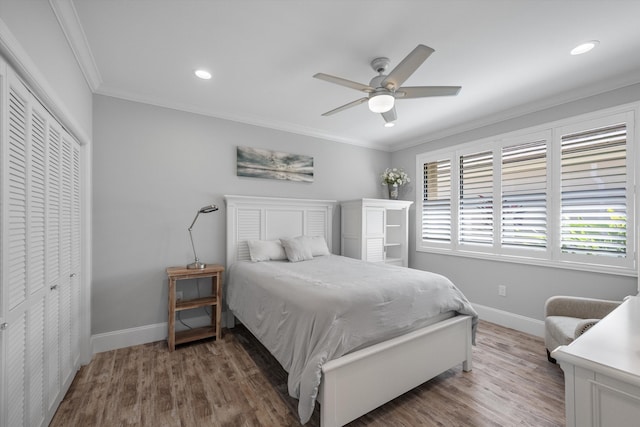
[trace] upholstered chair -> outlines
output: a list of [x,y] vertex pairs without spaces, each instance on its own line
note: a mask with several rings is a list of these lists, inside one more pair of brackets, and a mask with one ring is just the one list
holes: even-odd
[[591,327],[621,304],[621,301],[614,301],[579,297],[565,296],[555,296],[548,299],[545,304],[545,345],[549,362],[557,362],[550,356],[550,352],[554,350],[561,345],[567,345],[584,333]]

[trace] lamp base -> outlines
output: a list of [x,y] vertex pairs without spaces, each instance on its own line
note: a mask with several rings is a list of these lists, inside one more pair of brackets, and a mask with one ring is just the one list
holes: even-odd
[[206,264],[198,261],[194,261],[196,262],[187,265],[187,269],[204,269],[206,266]]

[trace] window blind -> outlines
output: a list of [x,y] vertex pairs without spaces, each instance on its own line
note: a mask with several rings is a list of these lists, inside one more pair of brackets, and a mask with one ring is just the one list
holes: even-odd
[[501,230],[501,244],[506,247],[525,248],[547,248],[547,141],[541,140],[502,148],[501,158],[502,166],[501,186],[502,190],[501,199],[502,207]]
[[627,257],[627,207],[626,192],[627,188],[626,149],[627,135],[626,124],[623,123],[562,136],[561,161],[561,249],[563,253],[587,254],[617,257]]
[[493,151],[484,151],[477,153],[462,155],[459,160],[460,165],[459,196],[459,242],[491,245],[493,240]]
[[427,241],[451,243],[451,160],[447,159],[431,162],[425,162],[423,165],[423,193],[422,216],[422,239]]

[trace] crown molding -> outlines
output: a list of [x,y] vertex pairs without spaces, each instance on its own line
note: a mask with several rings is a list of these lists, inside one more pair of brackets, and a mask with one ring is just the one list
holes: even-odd
[[283,122],[278,122],[266,120],[254,116],[234,115],[219,111],[212,111],[195,107],[190,105],[168,102],[159,98],[143,96],[126,91],[117,90],[106,85],[102,85],[94,94],[160,107],[219,119],[231,121],[248,125],[312,137],[339,143],[352,145],[387,152],[391,151],[389,146],[348,138],[341,138],[334,135],[322,132],[316,129]]
[[41,73],[36,65],[13,34],[5,23],[0,18],[0,53],[23,81],[24,81],[41,103],[45,105],[61,124],[83,145],[90,143],[91,137],[80,125],[65,105],[55,90],[48,81],[45,75]]
[[[500,111],[463,124],[459,124],[442,130],[429,133],[415,139],[394,144],[389,151],[394,152],[412,148],[447,138],[452,137],[513,120],[580,102],[587,99],[601,96],[618,91],[623,91],[627,88],[640,84],[638,76],[634,73],[627,73],[598,84],[583,87],[579,89],[561,93],[554,96],[526,104],[518,105],[506,110]],[[608,104],[601,107],[601,109],[636,101],[636,98],[620,100],[612,105]],[[569,116],[581,113],[571,113]]]
[[96,91],[102,83],[102,79],[79,18],[72,0],[49,0],[50,5],[67,40],[87,82],[92,92]]

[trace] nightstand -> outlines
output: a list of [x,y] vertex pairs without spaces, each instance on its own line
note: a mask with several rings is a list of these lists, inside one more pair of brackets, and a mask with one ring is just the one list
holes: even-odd
[[[175,345],[211,337],[221,340],[222,277],[223,267],[215,264],[209,264],[203,269],[188,269],[184,267],[170,267],[166,269],[168,277],[169,292],[168,301],[168,335],[167,339],[169,350],[174,351]],[[175,319],[176,311],[211,306],[211,325],[175,332]],[[198,279],[211,278],[212,290],[210,295],[194,299],[176,301],[176,284],[177,280]]]

